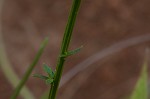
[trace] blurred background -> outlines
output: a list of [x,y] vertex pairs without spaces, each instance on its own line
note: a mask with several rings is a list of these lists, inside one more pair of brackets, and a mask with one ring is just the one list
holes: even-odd
[[[131,94],[131,93],[139,75],[145,56],[145,50],[150,48],[150,0],[82,0],[82,2],[73,34],[70,49],[74,49],[83,45],[83,49],[78,54],[68,57],[64,68],[63,77],[57,99],[123,99]],[[42,64],[45,63],[55,69],[57,57],[59,53],[60,47],[70,8],[73,0],[0,0],[0,41],[0,48],[5,50],[1,50],[0,58],[1,62],[0,66],[2,67],[2,61],[6,61],[13,69],[20,79],[22,78],[26,70],[32,61],[41,43],[45,37],[49,37],[49,42],[41,58],[33,72],[34,73],[44,73],[42,69]],[[50,88],[41,80],[36,78],[30,77],[26,85],[32,93],[37,99]],[[12,85],[6,76],[2,68],[0,70],[0,99],[9,99],[14,89]],[[5,59],[3,55],[5,51],[7,58]],[[24,99],[20,97],[17,99]]]

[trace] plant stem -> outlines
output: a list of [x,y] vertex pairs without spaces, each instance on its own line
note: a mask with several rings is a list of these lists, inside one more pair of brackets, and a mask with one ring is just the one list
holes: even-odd
[[30,65],[23,78],[18,85],[15,90],[13,94],[12,95],[11,99],[16,99],[19,94],[19,93],[24,85],[28,79],[33,70],[35,66],[39,60],[44,50],[44,49],[46,46],[48,42],[48,39],[46,38],[41,45],[41,46],[37,54],[36,55],[35,59],[34,59],[32,64]]
[[49,98],[47,99],[55,99],[58,88],[62,73],[63,69],[63,67],[65,60],[66,57],[61,57],[61,55],[64,55],[68,50],[69,44],[71,39],[72,33],[76,19],[76,18],[78,11],[78,10],[80,6],[81,0],[74,0],[73,3],[70,14],[69,16],[67,25],[65,31],[62,43],[61,48],[60,54],[57,62],[56,72],[53,84],[52,84],[50,89]]

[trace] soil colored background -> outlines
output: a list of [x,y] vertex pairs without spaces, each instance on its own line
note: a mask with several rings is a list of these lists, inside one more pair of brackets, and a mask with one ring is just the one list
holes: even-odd
[[[40,61],[36,67],[33,73],[43,73],[42,68],[42,64],[45,63],[49,65],[54,69],[56,64],[57,57],[58,55],[63,34],[67,20],[69,10],[71,6],[72,0],[5,0],[3,7],[2,17],[2,21],[3,37],[8,57],[13,67],[20,78],[22,77],[29,64],[31,63],[38,49],[41,42],[45,37],[49,36],[49,43],[44,52]],[[74,49],[82,45],[85,47],[81,51],[81,52],[68,58],[64,70],[64,74],[71,70],[75,66],[83,61],[87,58],[121,41],[126,40],[130,38],[139,37],[150,34],[150,0],[82,0],[82,2],[73,34],[72,40],[70,45],[70,49]],[[122,99],[130,94],[133,88],[144,60],[145,53],[145,49],[150,47],[150,39],[149,41],[140,43],[133,46],[127,47],[120,51],[118,51],[102,59],[97,61],[92,64],[82,72],[79,73],[63,86],[59,91],[57,99]],[[27,83],[27,85],[31,90],[36,97],[36,99],[40,96],[48,89],[44,82],[31,76]],[[5,77],[2,71],[0,71],[0,99],[9,99],[13,89]]]

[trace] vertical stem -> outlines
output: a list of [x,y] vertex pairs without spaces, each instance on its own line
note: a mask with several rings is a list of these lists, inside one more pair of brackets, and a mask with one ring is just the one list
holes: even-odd
[[61,55],[64,55],[66,51],[67,53],[69,45],[71,39],[72,33],[76,19],[76,18],[78,11],[78,10],[80,6],[81,0],[74,0],[73,3],[70,13],[68,20],[68,21],[65,31],[61,47],[61,50],[60,55],[57,62],[56,72],[53,84],[52,83],[49,95],[49,99],[55,99],[56,97],[56,95],[58,88],[62,73],[63,69],[63,66],[65,61],[65,57],[61,57]]

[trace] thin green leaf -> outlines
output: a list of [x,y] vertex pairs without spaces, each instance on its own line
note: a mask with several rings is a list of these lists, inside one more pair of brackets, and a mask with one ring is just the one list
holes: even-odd
[[49,77],[39,74],[33,74],[33,77],[39,78],[45,80],[49,79],[47,78]]
[[73,55],[79,52],[83,47],[83,46],[80,47],[74,50],[66,52],[63,56],[62,54],[61,57],[65,57]]
[[48,42],[48,38],[46,38],[42,43],[33,61],[25,73],[22,79],[17,86],[15,90],[14,90],[12,95],[10,99],[16,99],[19,94],[21,91],[21,90],[27,81],[30,76],[30,75],[38,62],[44,50],[44,49],[46,46]]
[[48,65],[44,64],[43,68],[45,72],[50,76],[48,77],[54,78],[54,72],[53,71]]
[[53,83],[54,79],[49,78],[49,79],[46,80],[46,84],[50,84]]
[[148,99],[148,82],[147,84],[148,80],[147,66],[147,62],[145,62],[143,66],[143,68],[139,79],[135,87],[135,90],[133,92],[133,94],[132,94],[130,99]]

